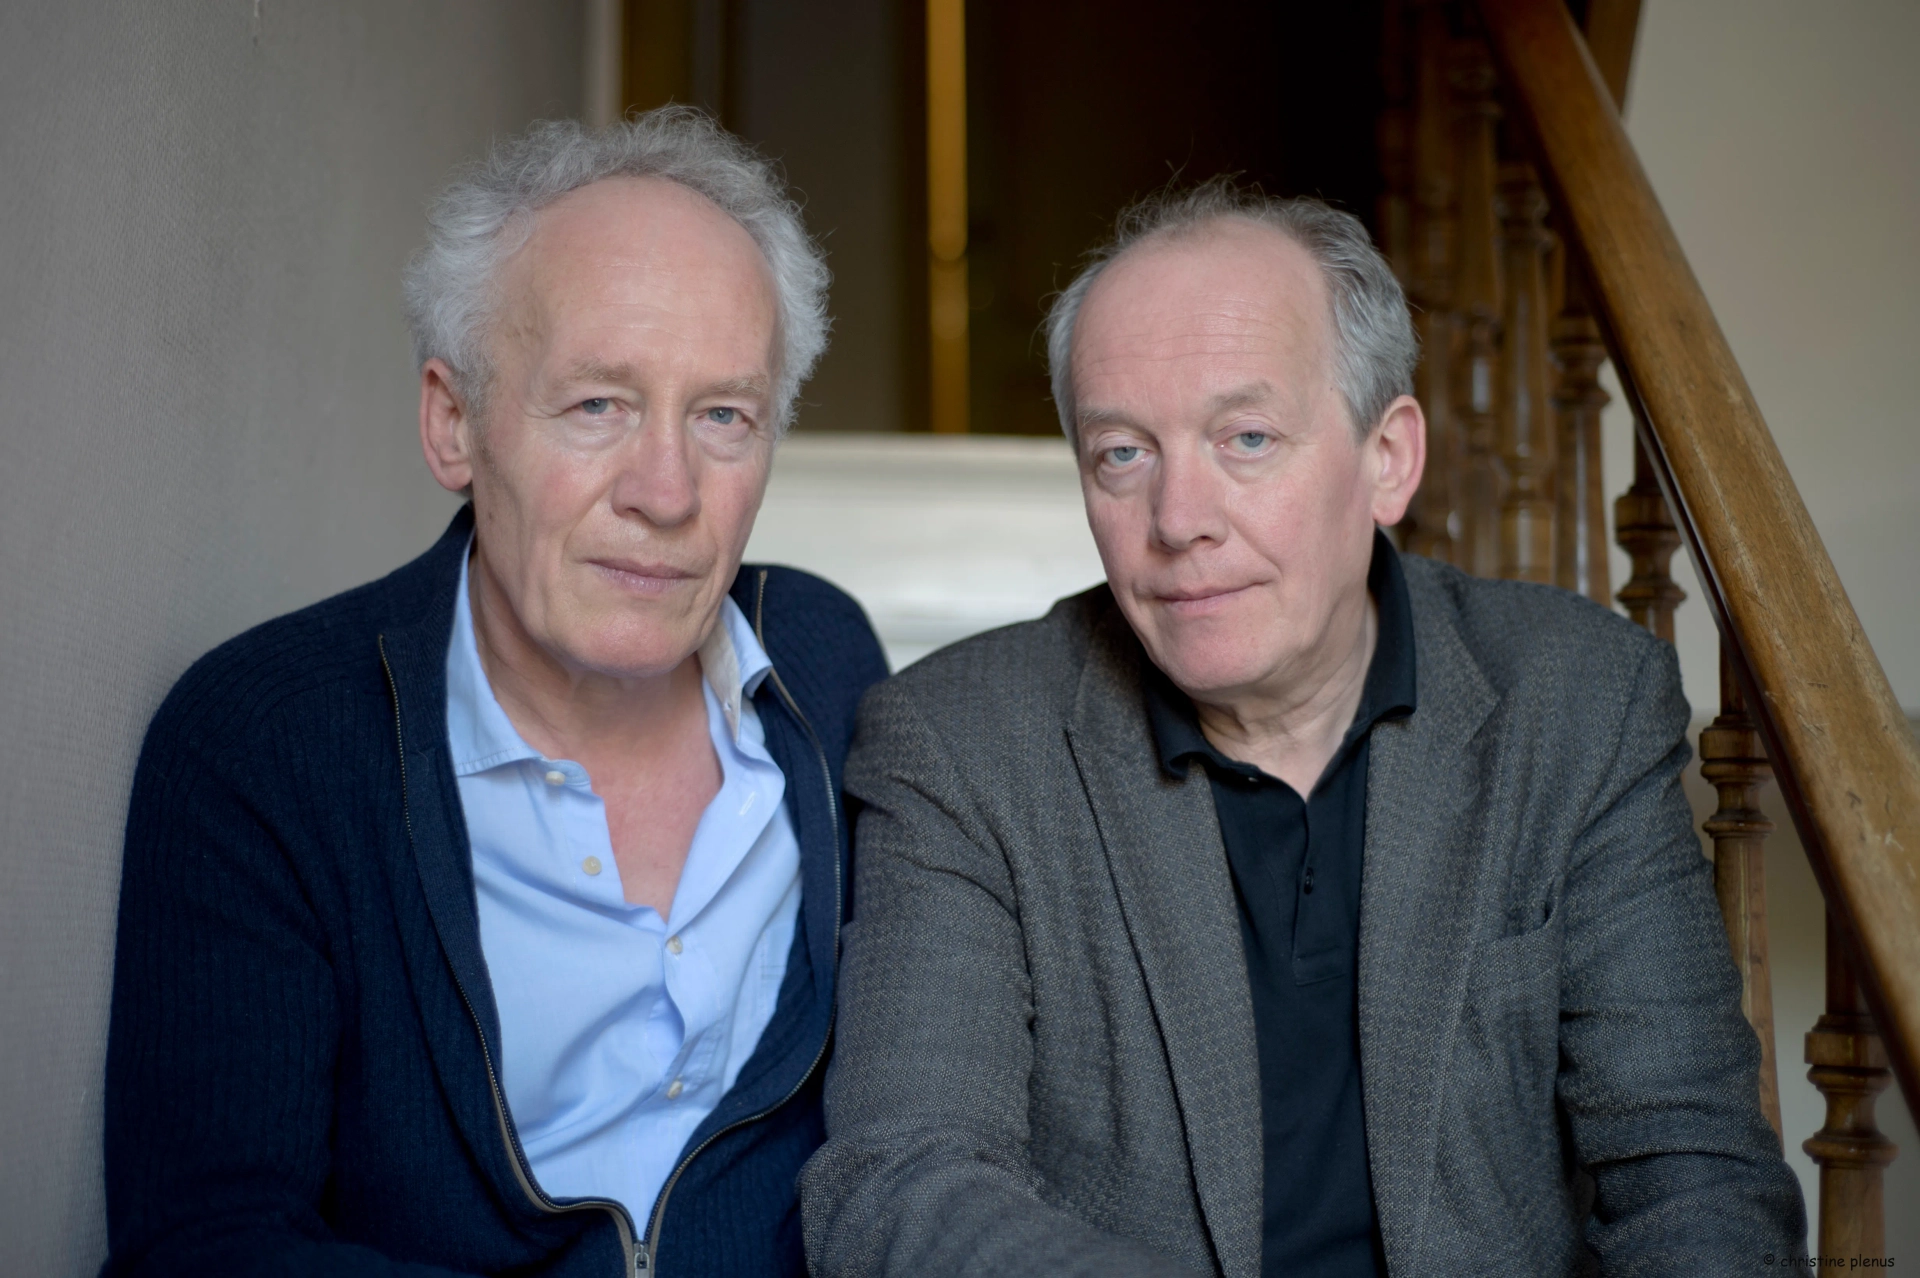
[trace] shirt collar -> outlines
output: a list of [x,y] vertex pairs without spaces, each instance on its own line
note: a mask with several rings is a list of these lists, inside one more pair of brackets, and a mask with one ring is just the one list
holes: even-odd
[[731,737],[739,743],[743,702],[754,695],[772,670],[771,660],[758,640],[744,614],[729,594],[722,597],[719,615],[711,632],[698,651],[705,677],[721,706]]
[[[456,777],[472,775],[509,762],[542,757],[520,735],[494,695],[480,658],[472,618],[469,587],[470,541],[467,555],[463,555],[447,663],[449,749]],[[698,650],[704,676],[719,703],[734,741],[739,742],[743,701],[754,695],[772,669],[771,661],[736,602],[725,595],[712,632]]]
[[[1412,609],[1399,554],[1383,531],[1376,529],[1367,585],[1377,609],[1378,630],[1375,651],[1370,662],[1356,714],[1342,743],[1341,751],[1380,720],[1412,714],[1416,706],[1417,674]],[[1197,754],[1211,765],[1252,774],[1258,770],[1220,754],[1201,732],[1193,703],[1157,668],[1149,663],[1145,683],[1146,708],[1163,769],[1176,776],[1186,776],[1188,759]]]
[[471,538],[462,559],[447,663],[448,725],[451,759],[456,776],[468,776],[511,762],[541,756],[523,740],[494,695],[480,659],[471,610],[469,583]]

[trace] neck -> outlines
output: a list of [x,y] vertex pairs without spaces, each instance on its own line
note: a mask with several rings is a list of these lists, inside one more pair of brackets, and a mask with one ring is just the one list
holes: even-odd
[[1239,694],[1213,699],[1194,698],[1199,725],[1209,742],[1230,758],[1255,765],[1305,796],[1310,793],[1342,742],[1358,708],[1378,639],[1378,609],[1364,587],[1354,605],[1337,610],[1323,642],[1315,645],[1305,665]]
[[662,674],[621,678],[567,667],[533,639],[486,568],[484,557],[476,550],[469,568],[469,596],[478,654],[495,698],[525,741],[548,758],[592,759],[650,754],[654,746],[677,737],[694,721],[704,734],[705,713],[701,666],[696,652]]

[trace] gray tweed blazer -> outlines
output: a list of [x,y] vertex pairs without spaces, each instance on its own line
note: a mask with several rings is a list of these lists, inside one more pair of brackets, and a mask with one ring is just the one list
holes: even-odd
[[[1177,779],[1160,769],[1141,697],[1142,650],[1104,587],[1061,602],[1043,619],[980,636],[935,654],[868,694],[845,777],[857,824],[853,916],[845,935],[838,1046],[826,1093],[828,1140],[801,1177],[807,1255],[823,1276],[1261,1274],[1262,1158],[1255,1035],[1232,886],[1204,768]],[[1748,1274],[1804,1249],[1805,1217],[1797,1185],[1757,1104],[1757,1051],[1680,781],[1688,716],[1672,648],[1588,601],[1548,588],[1479,579],[1407,556],[1416,638],[1418,711],[1374,728],[1368,788],[1358,981],[1362,1082],[1372,1181],[1389,1270],[1397,1274]]]

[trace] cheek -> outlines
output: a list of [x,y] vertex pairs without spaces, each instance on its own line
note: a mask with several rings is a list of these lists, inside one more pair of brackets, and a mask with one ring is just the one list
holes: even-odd
[[1283,472],[1267,483],[1249,485],[1234,492],[1229,514],[1236,529],[1251,546],[1270,559],[1299,561],[1332,544],[1342,544],[1354,527],[1364,523],[1370,535],[1371,523],[1367,504],[1357,482],[1357,467],[1337,456]]
[[1133,503],[1090,487],[1084,490],[1088,524],[1110,581],[1125,581],[1145,544],[1144,513]]
[[704,518],[720,545],[736,555],[744,549],[763,498],[768,480],[770,457],[764,457],[756,461],[744,461],[710,468],[699,480]]
[[1237,540],[1257,557],[1279,567],[1299,560],[1315,542],[1319,519],[1309,495],[1296,491],[1296,486],[1281,482],[1253,485],[1235,491],[1229,501],[1228,516]]
[[606,485],[589,462],[534,445],[520,447],[512,453],[497,452],[483,479],[476,474],[476,512],[502,569],[520,581],[522,589],[537,595],[559,588],[565,563],[577,551],[591,548],[605,539],[577,536],[584,531],[591,534],[594,510],[606,506],[600,499]]

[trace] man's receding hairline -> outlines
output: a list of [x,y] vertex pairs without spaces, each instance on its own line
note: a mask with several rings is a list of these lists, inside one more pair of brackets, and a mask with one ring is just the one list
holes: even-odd
[[[1333,293],[1324,268],[1307,245],[1288,231],[1237,211],[1222,212],[1192,226],[1175,226],[1155,231],[1128,245],[1106,261],[1088,288],[1074,314],[1069,351],[1069,378],[1074,375],[1088,311],[1104,286],[1109,286],[1115,273],[1140,251],[1159,247],[1199,246],[1223,223],[1232,221],[1253,229],[1268,232],[1298,252],[1304,260],[1307,276],[1321,293],[1321,328],[1323,354],[1337,359],[1338,321],[1333,304]],[[1075,431],[1096,417],[1075,409]]]
[[1089,286],[1075,313],[1072,329],[1073,350],[1078,348],[1083,324],[1089,306],[1128,261],[1154,249],[1201,248],[1230,222],[1262,232],[1295,250],[1304,261],[1307,275],[1319,290],[1324,303],[1322,309],[1329,343],[1336,337],[1337,319],[1333,313],[1332,292],[1324,268],[1307,245],[1286,230],[1235,211],[1217,214],[1191,226],[1176,226],[1158,229],[1129,244],[1105,262]]
[[[507,337],[543,330],[542,313],[548,300],[525,265],[526,255],[538,238],[547,215],[579,194],[614,182],[635,183],[681,191],[710,210],[714,216],[745,239],[770,304],[771,318],[767,375],[724,379],[702,389],[702,394],[734,394],[768,396],[778,375],[782,350],[778,286],[765,251],[741,223],[707,195],[670,178],[652,174],[635,175],[615,173],[567,192],[551,203],[523,214],[528,221],[522,241],[496,265],[493,283],[495,294],[487,320],[480,326],[480,340],[489,347]],[[561,380],[623,381],[638,372],[635,365],[624,361],[610,363],[589,357],[569,363],[558,375]],[[487,359],[489,388],[499,374],[495,358]],[[479,396],[490,414],[491,394]]]

